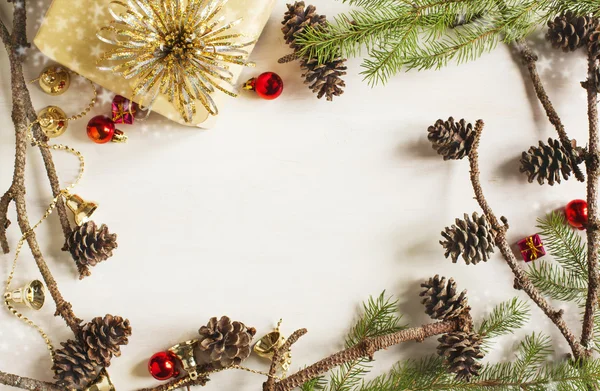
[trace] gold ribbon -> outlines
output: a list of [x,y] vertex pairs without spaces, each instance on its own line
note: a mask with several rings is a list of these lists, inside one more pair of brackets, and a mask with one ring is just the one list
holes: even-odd
[[541,251],[537,249],[541,249],[543,248],[543,244],[541,243],[537,246],[534,242],[534,238],[535,237],[531,236],[527,238],[525,243],[528,249],[523,251],[530,251],[529,256],[530,260],[534,260],[538,258],[541,253]]

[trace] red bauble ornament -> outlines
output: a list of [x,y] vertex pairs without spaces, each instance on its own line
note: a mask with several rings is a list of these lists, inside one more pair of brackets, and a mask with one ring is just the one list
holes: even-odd
[[120,130],[116,129],[114,121],[110,118],[104,115],[100,115],[92,118],[87,125],[87,134],[90,139],[96,143],[100,144],[104,144],[112,141],[117,142],[122,142],[126,141],[126,137]]
[[581,230],[585,229],[588,222],[588,205],[585,200],[577,199],[569,202],[565,208],[565,215],[567,220],[570,225]]
[[267,100],[271,100],[275,99],[280,96],[283,91],[284,85],[283,81],[280,76],[273,72],[265,72],[255,78],[248,80],[244,86],[245,89],[252,90],[256,92],[258,96],[262,98]]
[[155,379],[163,381],[170,379],[179,375],[179,372],[177,368],[177,357],[173,353],[169,352],[160,352],[153,355],[150,359],[148,364],[148,368],[150,373]]

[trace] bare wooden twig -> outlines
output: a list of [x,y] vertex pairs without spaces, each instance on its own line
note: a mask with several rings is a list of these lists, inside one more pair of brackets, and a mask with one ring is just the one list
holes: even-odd
[[588,350],[588,354],[591,355],[591,347],[594,325],[594,315],[598,305],[598,291],[600,284],[598,273],[598,253],[600,249],[600,221],[598,211],[598,177],[600,173],[600,163],[598,125],[598,94],[595,80],[598,69],[598,59],[590,47],[588,58],[588,79],[583,84],[587,91],[589,131],[588,151],[586,161],[586,167],[588,176],[587,183],[588,223],[586,227],[588,252],[587,256],[588,264],[588,290],[582,332],[581,344]]
[[[546,91],[537,69],[536,62],[538,61],[538,57],[527,44],[525,40],[519,40],[517,44],[529,72],[533,87],[539,100],[542,105],[551,124],[555,127],[561,143],[566,150],[570,152],[573,157],[575,152],[572,144],[563,124]],[[573,169],[574,174],[577,179],[582,182],[586,179],[578,165],[574,164]]]
[[31,391],[64,391],[64,387],[60,387],[55,384],[41,381],[29,378],[19,376],[7,373],[0,371],[0,384]]
[[581,358],[586,356],[586,351],[580,343],[575,335],[563,319],[563,311],[555,309],[550,304],[533,284],[524,270],[517,261],[508,241],[507,242],[506,233],[508,227],[506,219],[503,216],[501,225],[484,196],[480,180],[478,147],[485,123],[480,119],[475,125],[476,139],[469,154],[470,168],[470,177],[476,199],[490,223],[495,231],[495,242],[514,275],[520,289],[526,292],[528,295],[536,304],[557,327],[568,343],[573,353],[576,358]]

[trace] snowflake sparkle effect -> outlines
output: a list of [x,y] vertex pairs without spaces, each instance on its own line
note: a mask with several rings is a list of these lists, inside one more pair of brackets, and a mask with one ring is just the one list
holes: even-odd
[[175,106],[186,122],[191,122],[196,110],[196,101],[200,102],[211,115],[218,115],[218,107],[211,96],[217,89],[235,98],[236,93],[231,91],[233,79],[229,64],[252,66],[247,60],[249,53],[243,49],[256,41],[238,42],[245,35],[230,32],[242,19],[226,23],[224,16],[216,17],[228,0],[126,0],[110,2],[109,11],[114,19],[109,25],[101,28],[97,34],[99,39],[115,47],[104,53],[98,61],[99,69],[110,71],[128,80],[133,80],[134,101],[150,109],[160,93]]

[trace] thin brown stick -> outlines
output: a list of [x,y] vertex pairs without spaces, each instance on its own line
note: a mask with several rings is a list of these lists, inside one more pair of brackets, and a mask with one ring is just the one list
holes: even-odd
[[[565,149],[573,155],[574,153],[573,146],[570,139],[567,134],[564,126],[545,89],[543,83],[537,70],[536,62],[538,61],[538,57],[531,49],[523,39],[518,42],[518,47],[526,65],[537,97],[543,107],[550,122],[555,128],[561,142]],[[579,181],[583,182],[585,177],[580,168],[575,164],[573,164],[573,171],[575,176]]]
[[41,381],[29,378],[7,373],[0,371],[0,384],[6,385],[12,387],[33,391],[64,391],[64,388],[51,383]]
[[12,191],[12,186],[0,199],[0,247],[3,253],[8,254],[10,250],[6,233],[7,230],[10,225],[10,221],[8,218],[8,208],[10,204],[13,200]]
[[263,391],[289,391],[339,366],[357,359],[365,357],[372,358],[377,351],[408,341],[420,341],[433,336],[463,329],[467,325],[471,325],[470,315],[467,312],[464,316],[457,319],[424,325],[420,327],[416,327],[385,335],[366,339],[354,346],[334,354],[278,382],[274,383],[274,387],[270,389],[263,387]]
[[556,326],[560,331],[568,343],[572,351],[575,358],[585,357],[586,353],[584,348],[578,341],[578,339],[563,319],[563,311],[556,310],[541,294],[538,289],[534,286],[524,270],[517,261],[506,237],[506,233],[508,226],[504,217],[501,219],[504,224],[500,224],[489,204],[484,196],[480,180],[479,161],[478,149],[481,136],[484,126],[484,121],[478,120],[475,127],[476,137],[469,154],[470,168],[470,176],[476,199],[493,228],[496,232],[495,238],[495,242],[514,275],[518,287],[526,292],[528,295],[536,304]]
[[[74,315],[70,303],[65,301],[44,259],[36,239],[35,233],[31,232],[31,227],[28,219],[25,195],[25,173],[27,144],[27,135],[29,120],[27,109],[27,101],[30,101],[29,94],[23,72],[23,64],[17,52],[19,40],[12,40],[6,45],[11,71],[11,89],[13,101],[12,118],[15,128],[16,141],[15,154],[15,161],[11,191],[17,210],[17,218],[21,232],[28,235],[27,242],[41,274],[52,297],[56,304],[56,315],[60,315],[76,335],[79,331],[81,320]],[[14,11],[14,32],[25,31],[23,26],[27,22],[22,12]],[[20,6],[25,7],[23,0]]]
[[598,109],[597,104],[598,94],[595,79],[598,68],[598,61],[590,46],[588,58],[588,75],[587,82],[583,83],[587,90],[589,129],[588,154],[586,160],[586,167],[588,175],[587,187],[588,221],[586,228],[588,249],[588,292],[586,302],[586,306],[582,328],[581,344],[587,349],[591,349],[590,344],[592,340],[594,325],[594,316],[598,303],[598,290],[600,286],[598,271],[598,253],[600,249],[600,221],[598,213],[598,177],[600,173],[600,163],[598,125]]
[[269,371],[269,377],[263,385],[263,391],[270,391],[274,390],[275,384],[275,376],[279,365],[284,354],[289,351],[292,345],[298,341],[298,339],[307,333],[307,329],[299,329],[292,334],[281,347],[275,351]]

